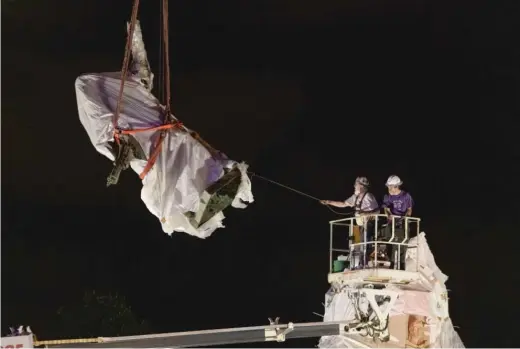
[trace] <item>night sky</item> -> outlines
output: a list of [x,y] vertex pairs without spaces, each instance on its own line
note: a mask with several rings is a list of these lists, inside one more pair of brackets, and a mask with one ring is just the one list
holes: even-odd
[[[515,338],[519,272],[511,267],[518,263],[518,215],[520,79],[520,1],[338,0],[315,1],[299,0],[170,0],[170,45],[173,114],[233,159],[249,162],[252,171],[319,198],[341,200],[349,196],[356,176],[367,176],[378,199],[385,193],[384,181],[392,173],[400,176],[417,203],[413,215],[423,218],[423,228],[440,269],[449,276],[451,317],[467,347],[512,347],[519,344]],[[104,187],[112,163],[96,152],[78,118],[74,81],[81,73],[120,70],[126,37],[125,24],[131,12],[131,1],[48,1],[2,1],[2,332],[10,325],[29,324],[42,340],[60,336],[52,321],[58,307],[79,300],[87,289],[124,294],[136,315],[150,323],[154,333],[267,324],[267,317],[281,316],[281,322],[321,321],[313,312],[323,313],[324,293],[328,290],[328,221],[339,217],[315,201],[253,177],[254,203],[244,210],[227,209],[225,226],[204,241],[178,232],[169,237],[140,200],[140,178],[130,170],[124,172],[117,187]],[[140,17],[145,42],[154,73],[158,74],[159,34],[159,0],[141,2]],[[286,342],[283,346],[313,346],[313,340]]]

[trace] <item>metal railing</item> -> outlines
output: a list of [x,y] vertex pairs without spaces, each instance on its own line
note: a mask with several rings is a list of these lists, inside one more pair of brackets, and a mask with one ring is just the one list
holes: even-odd
[[[367,254],[368,246],[374,246],[374,267],[378,268],[378,246],[383,245],[390,245],[397,246],[397,251],[392,250],[394,259],[394,269],[400,269],[401,263],[401,248],[417,248],[417,244],[410,245],[408,242],[410,235],[410,224],[416,224],[415,236],[419,236],[421,218],[411,217],[394,216],[390,223],[388,221],[387,215],[383,214],[367,214],[362,216],[357,216],[330,221],[329,273],[333,273],[333,256],[334,252],[338,252],[349,253],[349,271],[357,267],[352,265],[353,253],[361,253],[362,261],[361,261],[363,268],[367,268]],[[348,249],[339,249],[334,247],[334,228],[338,226],[348,226]],[[363,235],[363,242],[353,243],[353,235],[355,225],[362,227]],[[379,240],[380,229],[385,227],[391,224],[391,236],[387,241]],[[404,239],[399,242],[394,241],[396,238],[395,229],[396,231],[396,219],[404,230]],[[368,242],[367,229],[369,222],[373,222],[373,240]],[[362,225],[356,224],[356,220],[363,220]],[[380,223],[380,219],[384,219],[388,222],[385,224]]]

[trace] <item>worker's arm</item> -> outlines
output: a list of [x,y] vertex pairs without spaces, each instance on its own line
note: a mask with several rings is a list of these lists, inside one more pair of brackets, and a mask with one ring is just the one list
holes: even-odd
[[383,209],[383,213],[387,215],[390,218],[392,215],[390,208],[391,203],[388,195],[385,195],[383,201],[382,207]]
[[352,207],[353,205],[346,201],[336,201],[326,200],[322,200],[319,202],[325,205],[329,205],[342,208],[347,207]]
[[351,196],[351,197],[344,201],[338,201],[324,200],[320,201],[321,203],[325,205],[329,205],[342,208],[347,207],[353,207],[355,204],[356,196],[355,194]]
[[329,205],[342,208],[347,207],[352,207],[355,205],[356,195],[352,195],[351,197],[344,201],[336,201],[326,200],[322,200],[319,202],[325,205]]
[[412,209],[414,205],[414,203],[413,199],[409,193],[407,193],[406,198],[406,204],[408,207],[406,211],[405,216],[410,217],[412,216]]

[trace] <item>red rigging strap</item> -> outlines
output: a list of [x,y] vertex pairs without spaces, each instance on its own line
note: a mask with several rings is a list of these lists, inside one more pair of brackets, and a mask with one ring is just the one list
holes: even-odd
[[165,124],[159,126],[140,129],[124,130],[116,130],[115,136],[116,140],[119,140],[119,135],[122,134],[130,135],[142,132],[151,131],[160,131],[160,135],[153,149],[152,154],[149,158],[147,163],[145,167],[139,176],[142,180],[151,169],[155,163],[158,156],[162,148],[162,143],[165,136],[165,131],[169,129],[173,129],[175,128],[179,129],[183,129],[184,125],[180,122],[176,121],[176,122],[165,123]]

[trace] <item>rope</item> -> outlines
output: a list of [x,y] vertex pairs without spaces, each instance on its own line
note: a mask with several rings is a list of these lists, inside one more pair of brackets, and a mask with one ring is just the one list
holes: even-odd
[[321,199],[318,199],[318,198],[300,191],[280,183],[269,179],[265,177],[259,175],[255,173],[251,173],[252,176],[255,176],[264,180],[282,187],[291,191],[295,192],[299,194],[310,198],[317,201],[321,201]]
[[[280,183],[275,181],[251,172],[247,172],[253,177],[257,177],[266,181],[284,188],[288,190],[292,191],[301,195],[317,201],[321,201],[322,200],[318,198],[311,195],[295,189],[286,185]],[[336,211],[328,205],[326,205],[327,208],[335,214],[348,216],[353,214],[353,212],[344,213]]]
[[214,148],[200,136],[197,132],[193,131],[190,131],[189,134],[196,140],[204,146],[210,153],[213,157],[216,157],[217,156],[219,152]]

